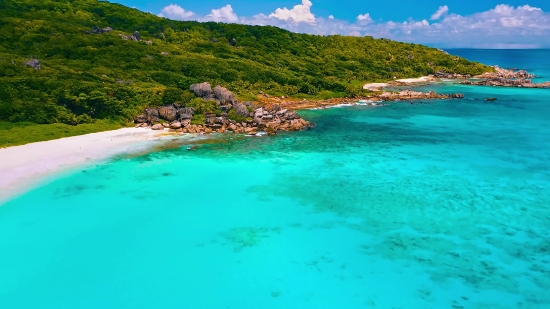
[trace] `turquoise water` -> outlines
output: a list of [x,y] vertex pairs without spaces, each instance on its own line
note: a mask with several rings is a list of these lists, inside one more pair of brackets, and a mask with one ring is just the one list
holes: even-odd
[[[200,145],[196,151],[187,151],[186,142],[170,141],[162,151],[120,157],[65,173],[0,207],[0,308],[409,308],[550,308],[550,90],[479,88],[456,85],[437,85],[426,88],[444,92],[464,92],[468,100],[442,100],[419,103],[393,103],[384,107],[359,106],[300,112],[307,119],[319,124],[315,130],[268,137],[240,138],[222,135],[216,143]],[[496,103],[476,100],[496,96]]]
[[451,54],[463,57],[489,65],[499,65],[500,67],[507,68],[524,69],[536,75],[535,82],[543,82],[550,81],[550,49],[530,50],[519,50],[515,49],[507,50],[483,50],[461,49],[450,49],[447,51]]

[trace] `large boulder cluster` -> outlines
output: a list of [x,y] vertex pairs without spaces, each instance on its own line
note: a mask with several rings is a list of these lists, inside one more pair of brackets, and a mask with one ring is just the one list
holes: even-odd
[[479,86],[507,87],[528,88],[550,88],[550,82],[542,83],[533,83],[532,80],[520,78],[520,79],[495,78],[485,78],[487,79],[476,81],[469,81],[471,80],[462,81],[461,84]]
[[[209,133],[216,132],[220,133],[227,132],[243,133],[253,135],[263,131],[269,134],[275,134],[279,131],[297,131],[311,128],[313,125],[299,116],[295,111],[284,109],[277,105],[268,109],[254,105],[250,102],[239,102],[233,93],[221,86],[216,86],[213,90],[209,82],[190,85],[190,90],[198,97],[208,101],[215,101],[221,113],[217,115],[212,113],[204,115],[205,124],[191,124],[191,120],[195,112],[193,108],[181,106],[177,104],[168,105],[156,108],[147,108],[142,115],[137,116],[134,120],[138,127],[150,127],[155,130],[167,129],[184,133]],[[228,117],[229,113],[239,116],[240,122]]]
[[495,66],[494,68],[494,72],[487,72],[480,75],[476,76],[477,78],[498,79],[498,78],[507,79],[530,79],[535,77],[535,75],[531,74],[524,70],[510,69],[506,69]]
[[378,99],[385,101],[393,101],[397,100],[401,101],[406,100],[414,100],[435,99],[460,99],[464,98],[464,95],[460,93],[448,94],[439,94],[433,91],[426,92],[422,92],[410,90],[404,90],[397,93],[385,92],[377,96]]
[[[142,127],[146,127],[150,126],[155,129],[155,125],[164,123],[169,125],[166,127],[171,127],[178,129],[182,127],[190,124],[192,117],[194,113],[194,109],[189,107],[182,107],[178,104],[174,104],[155,108],[147,108],[144,110],[144,114],[136,116],[134,119],[135,123]],[[163,128],[158,126],[156,128]]]
[[530,79],[536,76],[524,70],[508,69],[503,69],[496,66],[494,72],[487,72],[481,75],[475,77],[482,79],[473,81],[469,80],[462,81],[461,84],[480,86],[512,87],[525,88],[550,88],[550,82],[542,83],[535,83]]

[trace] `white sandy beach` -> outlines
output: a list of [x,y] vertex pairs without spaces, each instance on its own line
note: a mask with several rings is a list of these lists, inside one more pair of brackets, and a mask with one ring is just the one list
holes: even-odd
[[142,142],[149,140],[157,140],[166,135],[165,131],[156,131],[140,128],[125,128],[117,130],[90,134],[59,139],[0,149],[0,204],[8,198],[18,194],[26,188],[42,180],[51,173],[70,168],[90,160],[98,160],[107,158],[111,156],[133,150],[137,150]]
[[421,76],[423,77],[415,78],[399,79],[395,80],[395,82],[409,84],[421,83],[428,82],[432,80],[432,77],[428,76]]
[[412,85],[412,84],[423,83],[429,82],[433,80],[433,76],[423,76],[418,78],[396,79],[396,80],[385,83],[370,83],[363,85],[363,89],[373,90],[372,91],[380,90],[383,88],[389,87],[393,83]]

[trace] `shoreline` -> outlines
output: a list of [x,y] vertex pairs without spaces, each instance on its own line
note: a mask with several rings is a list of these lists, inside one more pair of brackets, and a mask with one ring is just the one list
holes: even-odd
[[136,128],[123,128],[115,130],[70,137],[4,148],[0,148],[0,175],[0,206],[9,200],[25,192],[27,188],[32,188],[46,180],[50,175],[79,166],[87,162],[92,162],[108,158],[118,154],[141,150],[144,142],[160,140],[164,137],[169,137],[174,135],[168,132]]
[[[197,132],[186,132],[182,129],[178,130],[166,127],[159,130],[152,130],[138,125],[137,128],[127,128],[39,142],[4,148],[0,148],[0,156],[4,159],[0,163],[0,172],[3,176],[0,180],[0,205],[12,198],[24,193],[27,189],[37,186],[51,175],[60,172],[79,166],[88,162],[94,162],[120,154],[143,150],[140,146],[143,142],[162,139],[162,137],[178,135],[182,133],[199,133],[204,131],[197,127]],[[265,113],[264,109],[271,110],[275,108],[292,111],[308,109],[323,109],[336,106],[356,104],[371,106],[382,106],[383,102],[402,101],[425,100],[446,99],[463,99],[463,94],[440,94],[433,92],[421,92],[410,90],[403,90],[399,92],[382,92],[362,97],[352,98],[335,98],[324,100],[298,99],[283,97],[258,96],[258,101],[261,105],[262,113]],[[417,87],[435,82],[445,83],[441,78],[430,76],[395,80],[387,83],[378,83],[364,84],[363,89],[378,90],[388,87],[399,86]],[[296,131],[314,126],[305,121],[295,128],[290,129]],[[247,131],[246,124],[241,131],[229,127],[229,131],[240,133],[256,133]],[[219,134],[226,131],[225,125],[220,125]]]
[[276,105],[280,106],[282,108],[297,111],[297,110],[312,109],[321,109],[343,104],[354,104],[363,101],[361,105],[374,106],[379,106],[386,102],[393,102],[398,101],[402,102],[409,101],[425,100],[448,99],[462,99],[464,98],[463,94],[458,93],[450,94],[441,94],[430,91],[431,92],[422,92],[411,90],[403,90],[396,93],[390,92],[383,92],[380,94],[374,94],[369,96],[365,96],[353,98],[335,98],[323,100],[304,100],[287,98],[283,99],[279,98],[262,98],[259,102],[263,104],[263,107],[270,108]]

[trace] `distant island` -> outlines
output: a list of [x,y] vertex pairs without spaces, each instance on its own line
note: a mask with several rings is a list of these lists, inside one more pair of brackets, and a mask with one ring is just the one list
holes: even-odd
[[[373,91],[363,88],[364,83],[419,77],[440,72],[447,74],[472,75],[493,72],[494,68],[451,55],[435,48],[369,37],[321,36],[294,33],[274,27],[170,20],[123,6],[102,1],[89,0],[59,1],[5,0],[0,3],[1,20],[0,26],[0,147],[109,129],[127,125],[147,107],[174,105],[186,107],[197,103],[189,89],[191,85],[204,82],[230,89],[241,102],[260,102],[267,97],[283,97],[298,100],[325,100],[369,96]],[[220,110],[218,106],[208,106],[193,115],[195,125],[207,119],[203,116]],[[43,125],[31,139],[19,133],[28,132],[37,124],[56,126],[52,131]]]

